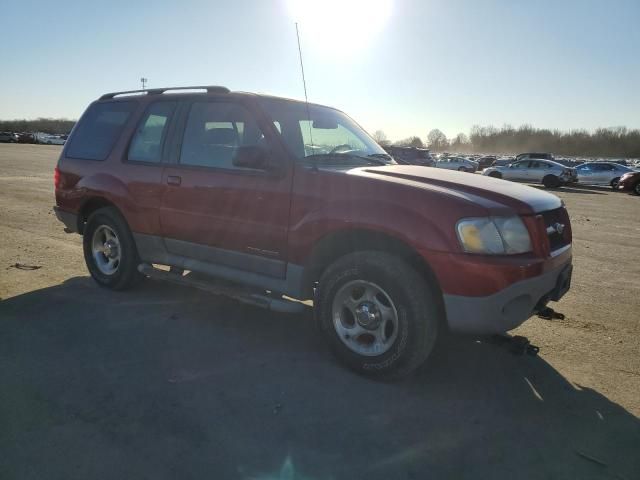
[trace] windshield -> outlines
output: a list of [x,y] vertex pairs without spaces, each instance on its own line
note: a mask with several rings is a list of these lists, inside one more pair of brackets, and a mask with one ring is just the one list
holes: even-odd
[[394,163],[390,156],[356,123],[345,114],[332,108],[295,102],[265,98],[260,98],[260,102],[272,119],[283,140],[298,159],[303,162],[310,161],[317,161],[327,164],[349,165],[374,164],[378,165]]

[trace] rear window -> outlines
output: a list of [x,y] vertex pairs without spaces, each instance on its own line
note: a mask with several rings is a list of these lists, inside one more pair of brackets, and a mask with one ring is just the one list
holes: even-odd
[[75,131],[66,151],[66,157],[93,160],[105,160],[109,154],[136,106],[136,102],[111,102],[107,103],[98,103],[91,106],[82,118]]

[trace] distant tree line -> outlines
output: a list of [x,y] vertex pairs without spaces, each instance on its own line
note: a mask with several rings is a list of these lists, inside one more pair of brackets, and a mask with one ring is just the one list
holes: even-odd
[[47,118],[38,118],[34,120],[0,120],[0,131],[21,132],[40,132],[52,134],[69,134],[76,122],[75,120]]
[[450,139],[438,129],[430,130],[424,142],[416,135],[394,142],[389,141],[383,131],[377,131],[373,137],[382,145],[390,145],[426,147],[436,152],[493,153],[498,154],[510,154],[530,151],[551,152],[557,155],[595,157],[611,157],[640,158],[640,130],[623,127],[609,128],[599,128],[594,131],[576,130],[565,132],[559,130],[539,129],[526,125],[516,128],[506,125],[501,128],[490,126],[473,126],[468,136],[462,132]]

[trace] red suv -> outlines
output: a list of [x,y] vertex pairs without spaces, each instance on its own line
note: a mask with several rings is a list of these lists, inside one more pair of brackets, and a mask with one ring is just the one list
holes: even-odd
[[[313,300],[318,323],[338,357],[355,370],[377,376],[403,376],[425,362],[441,329],[482,334],[504,332],[518,326],[549,301],[558,301],[569,288],[572,268],[571,229],[567,212],[558,197],[526,186],[492,178],[418,166],[398,165],[353,119],[333,108],[275,97],[230,91],[222,87],[195,87],[187,91],[163,89],[105,94],[88,107],[67,141],[55,172],[56,214],[67,230],[83,234],[84,255],[90,274],[101,285],[118,291],[147,276],[192,283],[283,311],[302,304],[290,300]],[[172,271],[158,270],[157,265],[170,266]]]

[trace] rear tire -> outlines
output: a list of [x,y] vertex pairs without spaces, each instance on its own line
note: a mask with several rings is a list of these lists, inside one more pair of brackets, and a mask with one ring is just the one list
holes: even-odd
[[93,279],[101,286],[115,290],[123,290],[129,288],[144,277],[136,270],[140,262],[132,234],[125,220],[115,207],[105,207],[97,210],[90,215],[83,231],[83,248],[86,265]]
[[374,377],[390,379],[407,376],[425,362],[434,347],[438,332],[438,325],[443,316],[439,290],[399,257],[376,251],[362,251],[344,256],[328,267],[320,279],[317,309],[320,326],[332,350],[339,360],[358,373]]
[[561,182],[560,181],[555,175],[548,175],[543,178],[542,183],[543,184],[545,188],[555,188],[559,187]]

